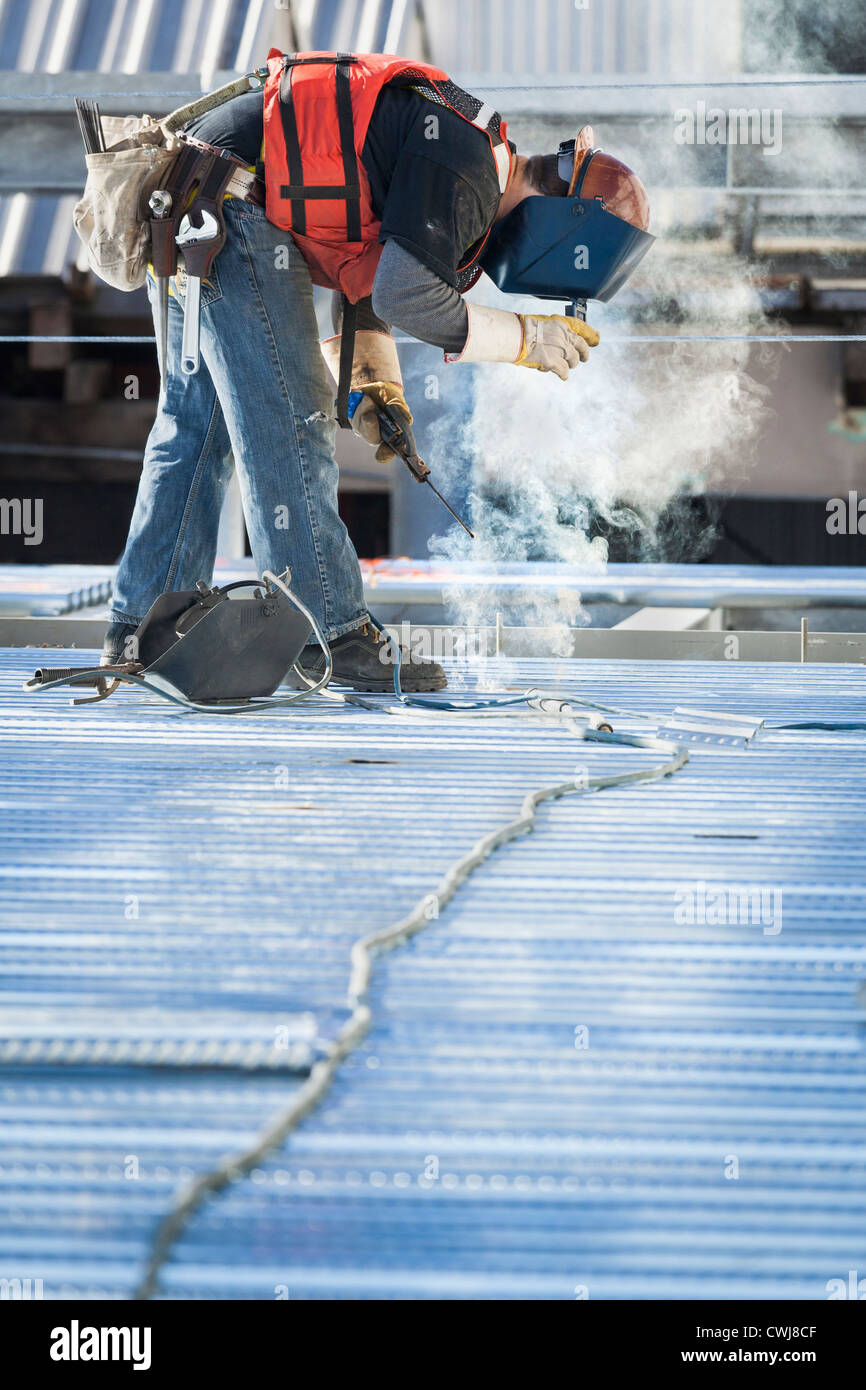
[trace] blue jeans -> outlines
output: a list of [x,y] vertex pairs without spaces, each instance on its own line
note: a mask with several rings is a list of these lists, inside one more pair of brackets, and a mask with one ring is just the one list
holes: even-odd
[[[310,275],[305,260],[288,235],[269,222],[262,208],[231,198],[224,205],[228,238],[202,288],[201,363],[198,373],[187,378],[180,371],[183,313],[175,278],[168,310],[168,363],[156,419],[148,439],[130,531],[114,584],[111,622],[138,624],[161,592],[194,587],[198,579],[211,582],[222,502],[231,474],[229,451],[233,453],[256,571],[291,569],[293,588],[313,612],[329,640],[363,625],[367,618],[358,559],[337,509],[338,468],[334,456],[336,428],[333,391],[320,351]],[[154,284],[148,273],[148,294],[153,302]]]

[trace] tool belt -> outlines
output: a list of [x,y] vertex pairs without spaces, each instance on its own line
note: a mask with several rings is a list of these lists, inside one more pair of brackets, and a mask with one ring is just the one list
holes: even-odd
[[151,193],[149,227],[153,274],[158,277],[171,277],[177,272],[178,260],[177,232],[182,218],[186,213],[194,226],[202,226],[204,213],[209,213],[215,220],[219,229],[218,237],[208,241],[206,258],[198,257],[196,266],[191,265],[191,250],[183,253],[187,271],[202,278],[207,275],[226,237],[222,206],[225,196],[232,196],[264,207],[264,183],[226,151],[185,135],[179,152],[164,174],[158,189]]
[[216,147],[208,144],[191,135],[184,133],[182,137],[184,143],[191,145],[203,152],[219,157],[226,157],[233,165],[233,171],[225,190],[225,196],[236,197],[260,207],[265,208],[266,194],[265,182],[239,160]]
[[[188,211],[194,224],[200,226],[199,205],[214,213],[223,229],[221,202],[226,193],[264,207],[264,184],[239,160],[182,132],[181,128],[193,118],[256,86],[263,87],[266,69],[245,76],[157,120],[149,116],[101,117],[106,150],[85,155],[88,172],[84,192],[73,213],[74,228],[86,249],[90,269],[108,284],[123,291],[133,291],[145,285],[148,263],[152,260],[157,274],[176,272],[177,248],[170,252],[167,240],[175,234],[181,217]],[[157,200],[163,211],[156,215],[150,201],[156,192],[168,193],[171,201]],[[214,246],[210,261],[224,242],[224,231],[218,246]],[[157,260],[169,271],[156,270]]]

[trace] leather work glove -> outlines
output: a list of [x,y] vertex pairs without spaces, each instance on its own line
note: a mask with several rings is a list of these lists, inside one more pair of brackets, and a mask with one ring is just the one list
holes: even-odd
[[600,340],[599,332],[578,318],[559,314],[523,314],[472,303],[467,305],[468,329],[466,340],[460,354],[445,353],[445,362],[497,362],[510,363],[556,373],[564,381],[570,370],[588,359],[590,347],[596,346]]
[[596,346],[600,340],[598,332],[581,319],[558,314],[544,315],[520,314],[523,328],[523,344],[515,364],[543,371],[554,371],[561,379],[566,380],[570,370],[589,359],[590,348]]
[[361,399],[351,416],[352,430],[376,448],[375,459],[380,462],[386,462],[395,457],[394,451],[382,442],[375,406],[389,406],[397,417],[397,421],[412,440],[410,427],[414,421],[404,396],[402,385],[388,381],[369,383],[352,388],[361,392]]
[[[404,396],[401,371],[396,346],[390,334],[372,330],[358,330],[355,340],[350,392],[361,392],[361,397],[350,417],[353,431],[376,449],[376,461],[387,462],[395,456],[393,451],[382,442],[375,406],[389,406],[397,416],[398,422],[408,430],[410,439],[413,418]],[[341,337],[337,335],[321,343],[322,353],[334,379],[338,381]]]

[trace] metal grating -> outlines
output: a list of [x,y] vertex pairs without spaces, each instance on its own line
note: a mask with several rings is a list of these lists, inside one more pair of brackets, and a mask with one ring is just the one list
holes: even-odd
[[[681,705],[764,718],[768,725],[746,749],[704,745],[672,780],[542,807],[536,834],[497,853],[418,938],[377,965],[371,1000],[375,1025],[318,1110],[280,1153],[197,1214],[164,1273],[164,1297],[182,1297],[826,1298],[826,1283],[866,1260],[864,1017],[854,997],[864,977],[865,751],[862,732],[772,731],[781,721],[862,719],[866,676],[861,669],[512,661],[486,664],[485,688],[541,686],[665,716]],[[581,743],[527,712],[484,718],[394,716],[351,710],[234,720],[189,716],[128,693],[95,710],[71,711],[66,694],[21,695],[29,654],[3,653],[0,713],[6,822],[0,853],[2,1192],[0,1276],[43,1279],[45,1295],[130,1296],[158,1221],[180,1182],[248,1142],[289,1098],[306,1063],[344,1019],[349,944],[361,932],[394,922],[478,836],[512,815],[525,789],[567,776],[632,768],[653,755]],[[683,884],[750,884],[781,892],[782,928],[676,923],[673,898]],[[163,1038],[163,1059],[75,1062],[74,1041],[93,1044],[99,1025],[108,1041]],[[281,1026],[295,1045],[276,1068],[261,1062]],[[213,1045],[209,1066],[181,1054],[191,1032]]]

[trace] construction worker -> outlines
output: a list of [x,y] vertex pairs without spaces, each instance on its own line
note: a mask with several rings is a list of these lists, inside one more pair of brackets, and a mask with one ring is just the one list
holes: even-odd
[[[587,129],[552,155],[520,157],[496,111],[458,89],[440,69],[387,55],[281,54],[273,49],[255,87],[190,120],[184,133],[208,147],[218,147],[263,177],[258,198],[228,197],[223,204],[227,238],[202,288],[200,369],[192,376],[180,372],[183,276],[176,280],[168,314],[168,347],[157,417],[149,437],[127,545],[117,573],[103,661],[122,661],[128,640],[159,593],[210,578],[233,453],[256,571],[291,569],[292,585],[317,618],[332,649],[334,682],[369,692],[391,688],[394,653],[369,622],[357,556],[338,513],[334,394],[325,362],[338,380],[337,415],[377,449],[377,460],[393,457],[380,435],[376,405],[385,403],[412,434],[392,327],[444,350],[446,362],[505,362],[566,377],[587,359],[599,335],[583,321],[557,314],[515,313],[465,302],[462,295],[486,267],[500,284],[522,286],[518,263],[539,263],[538,228],[518,213],[534,203],[598,207],[608,231],[595,248],[608,282],[621,283],[645,247],[634,250],[634,238],[647,237],[648,203],[642,184],[625,165],[594,149]],[[401,677],[406,691],[437,691],[447,683],[440,665],[403,652]],[[332,288],[334,335],[320,346],[313,301],[313,284]],[[324,653],[310,645],[301,663],[312,677],[324,671]],[[625,242],[611,254],[609,238],[625,229]],[[567,224],[569,271],[575,225]],[[591,226],[587,256],[594,262]]]

